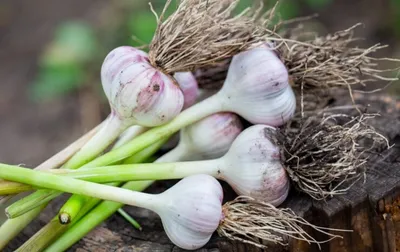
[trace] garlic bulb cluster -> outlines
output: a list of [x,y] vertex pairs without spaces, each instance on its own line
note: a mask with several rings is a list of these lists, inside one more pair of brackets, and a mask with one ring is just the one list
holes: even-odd
[[204,160],[218,158],[224,155],[228,150],[235,139],[243,129],[243,126],[238,116],[235,114],[227,112],[222,112],[211,115],[181,130],[180,135],[180,140],[177,146],[160,158],[159,157],[158,162],[185,161],[200,160]]
[[184,100],[182,92],[173,78],[167,75],[150,65],[147,54],[135,48],[127,46],[123,46],[115,49],[110,52],[105,59],[101,69],[101,78],[104,91],[110,103],[112,110],[117,116],[129,125],[138,124],[143,126],[152,127],[164,124],[178,115],[182,109]]
[[234,56],[230,65],[225,83],[220,91],[217,95],[223,100],[223,104],[231,111],[235,112],[254,124],[259,123],[274,126],[281,126],[293,116],[295,110],[296,104],[295,96],[289,84],[289,79],[287,70],[284,64],[270,48],[265,44],[259,46]]
[[223,191],[221,186],[216,179],[208,175],[192,175],[181,180],[175,185],[166,191],[156,196],[160,202],[151,210],[155,211],[161,218],[166,233],[172,242],[176,245],[184,249],[197,249],[205,245],[209,240],[217,228],[222,217],[222,209]]
[[272,204],[276,206],[282,203],[288,195],[290,182],[282,163],[280,149],[273,140],[274,138],[275,128],[264,125],[254,125],[243,131],[235,140],[226,155],[220,159],[217,176],[222,179],[227,181],[238,194],[252,197]]

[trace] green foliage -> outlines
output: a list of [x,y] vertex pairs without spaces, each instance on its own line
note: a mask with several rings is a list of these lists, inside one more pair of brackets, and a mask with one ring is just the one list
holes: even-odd
[[72,65],[67,65],[51,67],[47,67],[39,71],[37,78],[33,83],[30,93],[31,98],[35,101],[44,101],[48,100],[65,95],[79,88],[85,77],[84,69],[83,71],[80,66],[71,64]]
[[[140,12],[132,13],[128,18],[127,25],[129,34],[133,34],[133,36],[147,44],[150,43],[157,25],[155,16],[149,11],[145,12]],[[142,45],[142,43],[135,41],[134,40],[131,44],[134,46],[138,46]]]
[[286,0],[287,1],[284,0],[279,3],[277,10],[280,16],[280,18],[285,20],[286,19],[293,18],[299,15],[300,9],[300,7],[297,1],[295,0],[290,0],[292,1]]
[[94,57],[98,48],[96,38],[92,28],[84,22],[74,21],[70,21],[62,24],[57,28],[53,40],[46,48],[41,58],[39,65],[39,70],[36,79],[30,89],[30,95],[33,100],[37,101],[41,101],[55,98],[75,90],[85,81],[87,75],[84,68]]
[[317,10],[319,10],[327,7],[328,5],[332,4],[333,0],[304,0],[307,5],[311,8]]
[[390,3],[390,7],[392,19],[392,27],[398,37],[400,37],[400,0],[391,0]]
[[56,29],[54,39],[46,50],[42,59],[42,63],[46,66],[51,65],[61,65],[75,63],[88,62],[92,58],[96,51],[96,38],[92,28],[86,23],[78,21],[70,21],[62,24]]
[[[130,35],[134,37],[133,42],[130,37],[129,43],[133,46],[141,46],[144,44],[149,44],[153,37],[154,32],[157,26],[156,16],[150,11],[150,8],[146,8],[142,11],[138,10],[132,10],[132,14],[128,16],[127,21],[127,29]],[[159,0],[157,1],[151,1],[155,10],[158,15],[161,15],[165,2],[164,0]],[[178,4],[177,0],[172,1],[169,7],[166,12],[165,18],[172,14]]]

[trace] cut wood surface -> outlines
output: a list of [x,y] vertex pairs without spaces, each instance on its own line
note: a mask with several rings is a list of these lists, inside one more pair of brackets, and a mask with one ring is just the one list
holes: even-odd
[[[321,251],[334,252],[362,252],[367,251],[391,252],[400,251],[400,146],[395,146],[372,158],[365,182],[361,180],[355,184],[348,193],[325,201],[313,201],[308,197],[298,193],[293,190],[283,206],[292,208],[295,212],[314,224],[327,227],[354,230],[353,232],[339,233],[344,239],[335,239],[330,242],[321,245]],[[163,230],[161,222],[157,215],[149,211],[133,207],[125,207],[126,211],[130,213],[143,227],[143,231],[136,230],[120,216],[116,214],[94,230],[68,251],[134,251],[149,252],[184,251],[171,243]],[[368,112],[380,112],[381,116],[369,122],[390,139],[391,143],[400,144],[400,102],[388,96],[372,95],[356,95],[357,102],[368,106]],[[19,235],[4,251],[13,251],[42,226],[53,217],[62,202],[59,200],[48,207],[45,212]],[[196,251],[216,251],[253,252],[261,250],[250,245],[230,241],[214,235],[210,242],[203,248]],[[320,251],[316,245],[310,245],[304,242],[291,241],[289,247],[272,246],[267,250],[272,252],[285,251],[299,252],[304,251]],[[148,190],[151,192],[159,192],[172,182],[161,182]],[[320,240],[327,239],[322,234],[313,233],[314,237]],[[231,191],[227,187],[226,194],[231,198]],[[347,102],[338,100],[337,104],[343,104]]]

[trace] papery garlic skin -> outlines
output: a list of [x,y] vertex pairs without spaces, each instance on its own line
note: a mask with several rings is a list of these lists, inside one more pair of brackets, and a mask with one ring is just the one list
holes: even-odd
[[180,137],[180,141],[177,147],[176,146],[177,151],[184,153],[184,158],[179,159],[182,161],[203,160],[218,158],[224,155],[228,150],[235,139],[243,129],[243,126],[238,116],[232,113],[226,112],[223,112],[214,114],[203,119],[181,130]]
[[[182,91],[184,97],[184,101],[183,110],[193,105],[196,101],[199,95],[199,91],[197,82],[192,73],[188,72],[178,72],[173,75]],[[123,132],[116,144],[115,143],[114,148],[121,146],[142,133],[149,129],[142,126],[133,125]],[[174,135],[162,148],[170,149],[176,146],[179,141],[179,135]],[[122,48],[120,51],[125,52],[132,47],[128,47],[128,49]],[[140,55],[144,61],[147,61],[147,57]],[[172,145],[172,147],[165,147],[165,145]]]
[[184,97],[184,102],[183,109],[185,109],[191,106],[196,102],[199,95],[199,90],[197,81],[194,76],[191,72],[178,72],[174,74],[174,77],[178,83],[183,93]]
[[240,114],[247,120],[255,124],[260,123],[275,126],[281,126],[293,117],[296,106],[296,100],[292,89],[289,84],[288,72],[284,64],[277,56],[267,45],[264,44],[234,56],[230,65],[225,83],[218,94],[225,102],[227,108]]
[[103,85],[103,88],[106,94],[112,92],[109,90],[113,87],[112,83],[115,77],[119,74],[121,70],[132,64],[137,63],[149,63],[148,54],[140,50],[130,46],[121,46],[116,48],[109,52],[103,62],[101,72],[101,77]]
[[164,124],[171,120],[179,114],[183,106],[183,94],[172,77],[163,73],[149,64],[146,54],[137,49],[124,46],[115,49],[108,54],[103,64],[101,71],[101,78],[104,91],[110,103],[113,112],[122,120],[128,124],[137,124],[148,127],[152,127]]
[[265,125],[255,125],[246,129],[236,138],[227,154],[221,159],[223,163],[219,165],[219,177],[227,181],[238,194],[252,197],[272,204],[277,206],[285,200],[288,194],[290,182],[285,169],[282,164],[280,149],[274,142],[274,136],[275,128]]
[[221,186],[217,180],[210,175],[192,175],[181,180],[174,186],[162,193],[158,197],[163,204],[156,204],[159,206],[152,210],[159,214],[162,220],[163,226],[170,240],[176,245],[184,249],[192,250],[197,249],[203,246],[207,243],[218,226],[222,217],[222,207],[223,191]]

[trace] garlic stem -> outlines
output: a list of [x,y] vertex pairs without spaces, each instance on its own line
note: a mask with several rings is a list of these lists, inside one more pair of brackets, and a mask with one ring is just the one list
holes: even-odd
[[[48,223],[38,232],[29,238],[29,240],[20,246],[15,252],[22,252],[26,251],[31,252],[36,252],[43,251],[44,248],[48,246],[50,242],[51,242],[64,232],[66,228],[70,227],[75,223],[70,223],[70,225],[60,225],[57,216]],[[90,202],[87,202],[82,210],[79,214],[77,219],[81,218],[85,213],[89,211],[98,204],[99,200],[95,198],[91,198]],[[47,239],[43,239],[44,236]],[[12,221],[16,219],[9,220]],[[31,211],[35,211],[35,209]],[[21,217],[15,218],[17,219]]]
[[[91,198],[86,196],[80,195],[72,195],[63,206],[59,209],[59,219],[61,224],[68,224],[77,216],[84,204]],[[145,149],[131,157],[131,163],[141,163],[145,158],[149,157],[155,153],[169,138],[165,138],[157,143]],[[110,185],[117,186],[121,184],[109,184]]]
[[32,220],[36,218],[47,205],[48,204],[43,204],[29,211],[24,214],[12,219],[8,219],[1,225],[0,230],[0,249],[3,250],[6,245],[24,229]]
[[[96,134],[100,127],[104,126],[104,121],[98,125],[90,131],[85,134],[77,140],[47,160],[42,163],[34,169],[38,170],[42,170],[53,169],[57,168],[63,164],[69,159],[84,145]],[[26,185],[21,184],[14,182],[0,180],[0,187],[6,186],[10,189],[15,188],[20,186],[25,187]],[[0,197],[0,205],[10,199],[12,196],[6,197]],[[8,194],[15,194],[19,192],[17,191],[15,192],[11,192]],[[15,187],[11,185],[14,183]]]
[[224,159],[213,159],[215,160],[195,161],[186,162],[166,163],[141,164],[109,166],[94,168],[73,170],[65,169],[52,171],[50,173],[58,175],[63,175],[74,178],[99,183],[104,183],[122,181],[153,180],[180,179],[191,175],[200,174],[206,174],[211,176],[218,177],[224,163]]
[[135,228],[141,231],[142,229],[141,225],[126,212],[121,208],[120,208],[116,211],[125,219]]
[[[4,222],[0,227],[0,251],[4,248],[10,240],[11,240],[37,216],[46,205],[46,203],[30,211],[25,214],[14,219],[9,219]],[[71,144],[35,168],[35,169],[40,170],[44,170],[57,168],[65,162],[81,148],[85,143],[91,139],[94,134],[96,134],[100,127],[104,126],[104,121]],[[0,204],[4,201],[9,199],[11,196],[3,198],[0,197]],[[2,184],[0,181],[0,187]]]
[[0,198],[2,194],[3,195],[10,195],[28,191],[34,189],[29,185],[23,184],[15,182],[9,181],[2,181],[1,185],[0,186]]
[[156,162],[161,163],[166,163],[170,162],[183,160],[184,158],[188,156],[188,152],[187,149],[179,148],[178,149],[179,145],[177,147],[171,150],[160,157],[156,160]]
[[113,146],[113,149],[117,148],[123,145],[133,139],[147,130],[148,128],[142,126],[136,125],[134,125],[125,130],[121,135],[117,141]]
[[113,142],[128,126],[121,121],[115,113],[112,113],[98,132],[69,160],[62,166],[71,169],[75,169],[92,160],[95,156],[99,154]]
[[[129,125],[119,118],[115,112],[112,112],[106,121],[104,125],[95,136],[78,151],[63,167],[71,169],[75,169],[79,168],[82,164],[86,163],[91,160],[109,146]],[[67,209],[71,212],[76,216],[81,208],[84,204],[88,198],[81,197],[77,197],[71,202],[67,202]],[[64,215],[60,215],[60,221],[63,223],[69,223],[70,221],[69,215]],[[66,220],[65,216],[68,216]]]
[[[160,200],[157,199],[157,196],[128,190],[111,186],[97,184],[76,179],[64,176],[60,176],[48,173],[49,172],[35,171],[30,169],[2,164],[0,166],[0,176],[1,178],[28,184],[39,187],[68,192],[75,194],[83,194],[92,197],[119,202],[126,204],[149,209],[152,210],[159,206]],[[9,218],[13,218],[12,213],[11,216],[6,209],[6,213]]]

